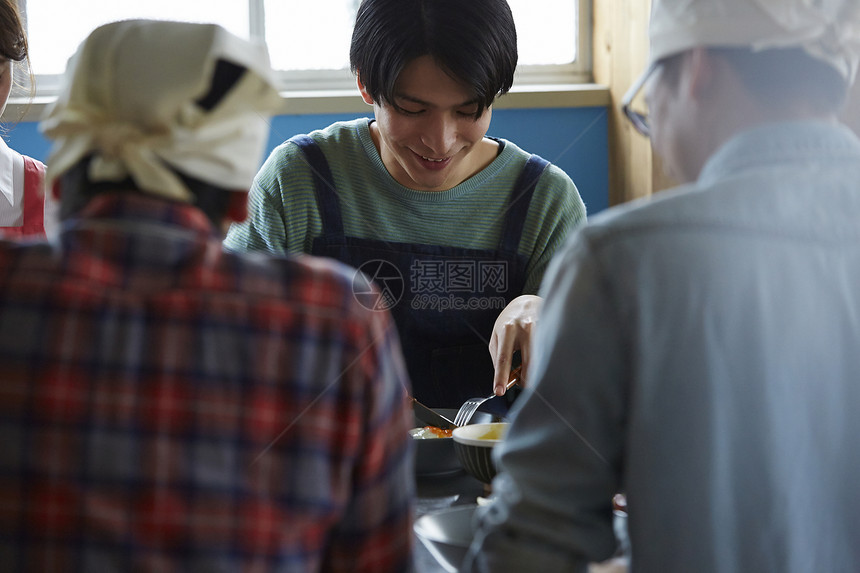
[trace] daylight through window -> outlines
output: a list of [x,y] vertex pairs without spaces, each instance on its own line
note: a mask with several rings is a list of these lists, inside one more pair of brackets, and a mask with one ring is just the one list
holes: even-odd
[[[48,95],[54,91],[68,59],[91,30],[104,23],[127,18],[146,18],[218,23],[239,36],[258,38],[267,42],[273,66],[279,71],[284,89],[318,89],[351,87],[355,84],[348,70],[348,54],[352,25],[360,0],[317,0],[309,3],[296,0],[132,0],[88,0],[84,11],[79,3],[66,0],[22,0],[22,9],[26,12],[32,67],[37,79],[38,93]],[[509,0],[518,28],[520,60],[517,83],[568,83],[588,80],[590,64],[588,51],[590,14],[586,0]]]

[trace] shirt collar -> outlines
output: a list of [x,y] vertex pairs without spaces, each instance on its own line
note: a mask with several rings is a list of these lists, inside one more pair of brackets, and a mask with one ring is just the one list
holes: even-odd
[[0,194],[6,197],[10,204],[14,204],[14,166],[13,157],[14,151],[8,147],[7,143],[0,136]]
[[99,260],[100,280],[111,281],[120,284],[139,273],[159,274],[166,269],[193,268],[216,265],[223,251],[220,235],[203,211],[191,205],[132,192],[104,193],[94,197],[76,216],[64,219],[55,246],[65,253],[64,259],[78,272],[89,274],[93,271],[92,260]]
[[211,235],[216,233],[215,227],[203,211],[192,205],[133,192],[118,192],[98,195],[87,204],[73,221],[118,220],[127,222],[134,221],[141,223],[158,224],[168,227],[179,227]]
[[841,124],[816,121],[797,121],[768,124],[745,131],[735,136],[728,141],[708,160],[703,168],[698,181],[702,186],[706,186],[733,174],[756,167],[774,164],[792,163],[813,160],[825,160],[840,157],[852,156],[860,160],[860,140],[848,127]]

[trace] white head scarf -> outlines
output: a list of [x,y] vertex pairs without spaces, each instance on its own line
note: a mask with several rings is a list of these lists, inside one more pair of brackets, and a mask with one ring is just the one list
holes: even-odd
[[860,61],[860,0],[653,0],[649,33],[651,46],[650,63],[697,46],[749,47],[755,50],[800,47],[812,56],[831,65],[852,84]]
[[[236,37],[217,25],[143,20],[129,20],[108,24],[93,31],[69,61],[62,92],[40,126],[43,133],[55,141],[47,161],[47,178],[49,182],[89,155],[95,155],[88,172],[91,181],[118,181],[130,176],[142,192],[191,203],[193,196],[173,170],[229,190],[247,191],[257,170],[269,132],[269,119],[280,103],[265,47]],[[220,60],[225,62],[238,78],[225,92],[213,96],[213,79]]]

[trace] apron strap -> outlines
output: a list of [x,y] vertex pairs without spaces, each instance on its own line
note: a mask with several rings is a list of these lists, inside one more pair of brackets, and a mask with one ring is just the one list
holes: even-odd
[[45,165],[23,155],[25,171],[24,186],[24,226],[26,231],[44,235],[44,224],[45,196],[46,190],[44,185]]
[[316,194],[323,230],[324,236],[343,236],[344,232],[342,218],[333,178],[329,165],[322,151],[313,139],[306,135],[296,135],[288,140],[297,145],[302,151],[312,172]]
[[523,169],[512,191],[508,210],[504,224],[499,248],[503,252],[517,252],[532,197],[538,181],[549,162],[537,155],[532,154]]
[[46,168],[44,164],[26,156],[19,156],[23,161],[23,176],[22,224],[17,227],[0,227],[0,236],[11,238],[38,237],[45,237],[44,223],[45,195],[44,177]]

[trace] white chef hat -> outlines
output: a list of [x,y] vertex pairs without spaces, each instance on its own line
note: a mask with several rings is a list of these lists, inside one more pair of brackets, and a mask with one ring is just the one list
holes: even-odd
[[226,189],[247,191],[258,168],[269,132],[269,119],[280,103],[265,46],[235,37],[218,25],[146,20],[126,20],[105,25],[93,31],[70,60],[62,92],[39,127],[54,143],[47,161],[49,182],[92,154],[88,175],[91,181],[120,181],[130,176],[141,191],[179,201],[192,202],[194,197],[174,171]]
[[652,7],[650,28],[650,60],[651,64],[665,57],[699,46],[722,47],[748,47],[755,50],[774,48],[801,48],[811,56],[827,63],[836,69],[849,83],[853,82],[860,59],[860,0],[652,0]]

